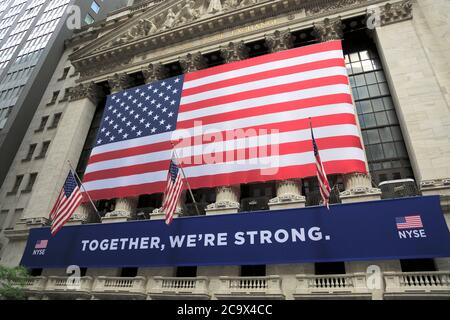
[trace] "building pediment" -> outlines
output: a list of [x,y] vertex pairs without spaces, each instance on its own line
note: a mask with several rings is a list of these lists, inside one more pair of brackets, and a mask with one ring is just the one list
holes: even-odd
[[98,38],[73,54],[70,58],[75,67],[81,74],[83,78],[91,78],[102,65],[107,68],[113,65],[117,67],[128,64],[136,55],[181,42],[215,33],[219,31],[276,16],[285,13],[302,12],[304,16],[311,16],[351,6],[360,5],[373,2],[370,0],[231,0],[167,0],[149,8],[140,14],[135,16],[121,26]]

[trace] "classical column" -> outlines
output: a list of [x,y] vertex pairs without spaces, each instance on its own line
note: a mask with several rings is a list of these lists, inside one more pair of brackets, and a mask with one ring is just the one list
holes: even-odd
[[[119,222],[123,222],[131,219],[137,205],[138,197],[129,197],[125,198],[120,198],[116,199],[115,210],[111,212],[109,212],[102,218],[102,222],[108,223]],[[130,76],[124,73],[119,74],[115,73],[112,77],[108,78],[108,81],[112,94],[122,91],[130,87],[132,83]]]
[[290,49],[293,47],[293,39],[290,31],[289,29],[287,30],[283,30],[281,31],[277,30],[274,32],[270,34],[266,34],[265,36],[265,40],[267,45],[272,53]]
[[200,52],[197,52],[192,54],[190,53],[180,59],[179,62],[182,68],[183,72],[183,73],[187,73],[196,71],[202,69],[206,67],[206,62],[204,58]]
[[66,224],[67,225],[78,225],[89,222],[91,215],[95,214],[95,212],[90,202],[88,202],[80,204],[74,213]]
[[320,22],[314,23],[314,28],[313,33],[316,38],[321,42],[323,42],[342,39],[344,26],[340,17],[330,19],[326,18]]
[[[344,183],[345,191],[340,194],[341,201],[344,203],[377,200],[381,199],[381,192],[378,188],[373,188],[372,185],[370,174],[356,173],[353,173],[344,175]],[[326,18],[322,22],[314,23],[314,30],[313,32],[317,39],[321,42],[336,40],[343,38],[343,32],[344,26],[339,16],[336,18],[330,19]],[[367,161],[366,163],[366,168],[368,168]]]
[[146,69],[142,70],[143,75],[146,83],[150,83],[154,81],[160,80],[168,77],[168,72],[166,68],[160,63],[152,63],[154,64],[149,64]]
[[[276,191],[277,197],[270,199],[268,203],[270,210],[305,207],[305,197],[301,195],[301,180],[297,179],[292,179],[290,180],[281,180],[276,182]],[[270,34],[265,34],[265,40],[268,47],[272,53],[290,49],[293,47],[293,39],[290,30],[277,30]]]
[[291,208],[297,208],[304,207],[306,202],[305,197],[301,195],[301,180],[297,179],[291,179],[289,180],[276,181],[277,195],[275,198],[270,199],[268,206],[269,205],[270,210],[286,209]]
[[[240,185],[234,185],[232,186],[221,186],[216,188],[216,202],[208,205],[206,209],[206,215],[221,214],[238,213],[240,206]],[[226,63],[229,63],[242,60],[248,58],[248,54],[249,50],[242,40],[238,42],[231,42],[226,46],[220,49],[221,54],[224,59]]]
[[[185,202],[186,198],[186,190],[183,190],[181,194],[179,199],[178,199],[174,215],[174,219],[175,218],[183,214],[183,206]],[[153,210],[153,211],[150,218],[152,220],[165,220],[166,217],[164,211],[163,213],[162,208],[157,208]]]

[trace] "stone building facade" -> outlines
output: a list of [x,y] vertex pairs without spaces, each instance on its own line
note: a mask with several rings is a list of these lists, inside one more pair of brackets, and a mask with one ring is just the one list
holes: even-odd
[[[169,0],[141,2],[109,16],[106,20],[84,28],[71,38],[51,80],[0,192],[0,209],[3,225],[0,263],[10,266],[19,265],[30,229],[47,225],[48,215],[67,174],[68,161],[77,165],[77,173],[83,174],[105,103],[106,95],[156,80],[247,58],[329,40],[342,39],[345,57],[366,152],[369,175],[353,174],[329,177],[338,188],[333,201],[342,203],[378,200],[384,196],[378,184],[388,180],[413,179],[421,195],[439,195],[447,224],[450,220],[450,38],[449,2],[445,0],[319,0],[242,0],[206,1]],[[27,289],[31,298],[130,298],[134,299],[191,298],[216,299],[257,297],[275,299],[341,298],[382,299],[409,297],[429,298],[450,297],[450,258],[421,261],[380,261],[254,266],[174,267],[129,269],[83,269],[81,288],[72,290],[65,287],[66,270],[56,269],[35,270]],[[196,190],[196,196],[202,199],[202,214],[229,214],[257,209],[270,210],[319,205],[314,178],[235,186],[223,186],[210,190]],[[140,197],[99,201],[100,218],[86,205],[81,205],[68,224],[123,222],[142,218],[159,220],[162,195],[144,195]],[[374,264],[381,268],[383,284],[379,289],[369,289],[366,282],[367,267]],[[29,145],[42,140],[50,141],[45,156],[27,162]],[[55,128],[37,130],[43,116],[62,115]],[[178,210],[179,215],[195,214],[186,198],[181,199]],[[66,92],[61,100],[49,104],[54,91]],[[64,81],[59,80],[66,67],[73,71]]]

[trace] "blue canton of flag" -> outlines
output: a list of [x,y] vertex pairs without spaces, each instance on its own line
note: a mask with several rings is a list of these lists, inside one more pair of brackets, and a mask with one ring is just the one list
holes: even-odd
[[155,82],[130,89],[109,96],[107,101],[102,123],[98,132],[96,146],[152,135],[175,130],[183,83],[183,76],[175,77]]

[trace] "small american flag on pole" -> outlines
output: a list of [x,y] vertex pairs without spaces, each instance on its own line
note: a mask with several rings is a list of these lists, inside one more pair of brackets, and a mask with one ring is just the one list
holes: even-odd
[[423,224],[420,215],[415,215],[413,216],[397,217],[396,220],[397,229],[412,229],[423,228]]
[[54,236],[64,225],[70,218],[82,200],[82,194],[73,174],[71,170],[67,177],[62,189],[52,210],[50,214],[50,219],[52,220],[51,229],[51,234]]
[[315,158],[316,174],[319,184],[319,188],[320,192],[324,205],[326,205],[328,210],[329,210],[329,201],[331,189],[329,183],[327,179],[326,173],[322,163],[317,145],[313,132],[312,125],[311,126],[311,134],[314,153]]
[[172,222],[174,213],[176,211],[177,203],[181,195],[183,188],[183,179],[181,175],[181,171],[176,162],[173,155],[170,163],[169,170],[167,178],[167,184],[166,189],[164,195],[164,199],[162,209],[166,216],[165,222],[168,226]]

